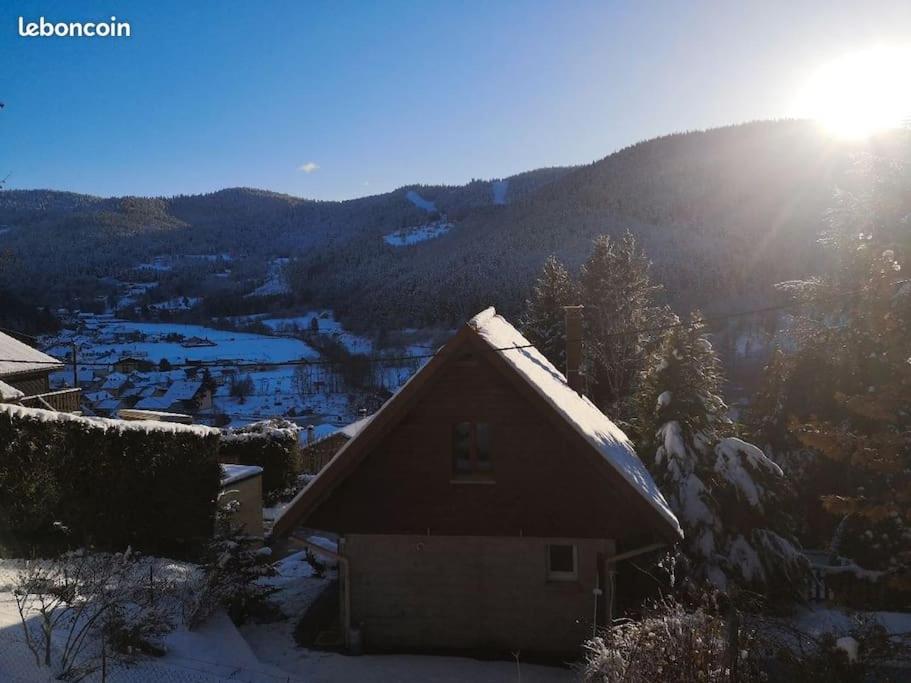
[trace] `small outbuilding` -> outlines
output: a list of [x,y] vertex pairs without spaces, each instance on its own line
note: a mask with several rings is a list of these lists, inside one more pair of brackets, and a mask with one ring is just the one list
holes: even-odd
[[232,523],[242,526],[245,533],[251,536],[262,538],[263,534],[263,513],[262,468],[257,466],[230,464],[222,464],[222,474],[219,501],[219,506],[223,508],[233,502],[238,503],[236,512],[232,514]]

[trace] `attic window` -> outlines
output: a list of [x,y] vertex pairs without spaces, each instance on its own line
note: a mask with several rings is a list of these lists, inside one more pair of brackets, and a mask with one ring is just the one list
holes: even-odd
[[483,422],[466,422],[458,422],[453,426],[452,435],[452,461],[453,475],[456,480],[492,480],[492,463],[490,443],[490,430],[489,423]]
[[547,579],[553,581],[575,581],[578,577],[578,566],[577,549],[575,545],[569,544],[556,544],[547,546]]
[[455,362],[457,366],[466,367],[473,367],[477,365],[477,360],[475,356],[472,352],[468,351],[461,354],[457,356]]

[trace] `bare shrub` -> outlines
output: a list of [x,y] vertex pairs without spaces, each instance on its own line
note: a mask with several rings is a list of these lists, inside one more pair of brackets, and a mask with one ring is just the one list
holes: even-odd
[[114,554],[73,551],[52,559],[38,559],[27,561],[17,575],[12,586],[26,645],[35,657],[36,666],[52,668],[59,679],[80,680],[98,669],[105,658],[113,660],[128,658],[140,653],[161,653],[152,641],[171,629],[170,609],[164,600],[155,601],[155,593],[161,593],[162,585],[140,581],[142,570],[136,557],[130,553]]
[[749,682],[763,680],[753,653],[753,634],[703,608],[688,610],[677,602],[666,600],[652,606],[640,621],[621,619],[585,644],[586,654],[582,669],[583,680],[592,683],[656,683],[665,681],[684,682]]

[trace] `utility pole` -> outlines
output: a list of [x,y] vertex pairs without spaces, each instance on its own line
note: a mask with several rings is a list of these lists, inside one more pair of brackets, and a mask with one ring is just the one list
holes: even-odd
[[79,388],[78,379],[77,356],[77,346],[75,341],[71,343],[72,371],[73,369],[73,384],[74,388]]

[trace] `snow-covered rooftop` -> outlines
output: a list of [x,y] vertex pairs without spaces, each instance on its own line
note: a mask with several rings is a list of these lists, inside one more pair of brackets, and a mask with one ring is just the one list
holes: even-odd
[[55,370],[64,365],[60,361],[17,340],[10,336],[0,332],[0,377],[38,370]]
[[92,417],[84,417],[71,414],[41,409],[27,408],[10,404],[0,404],[0,414],[5,413],[15,417],[43,422],[74,422],[100,429],[112,429],[120,431],[153,432],[163,432],[177,434],[194,434],[200,436],[219,435],[220,431],[216,428],[200,425],[186,425],[169,422],[153,421],[131,421],[115,419]]
[[222,471],[221,486],[225,487],[238,482],[252,477],[261,475],[263,471],[262,467],[249,465],[229,464],[221,464]]
[[24,396],[23,392],[1,381],[0,382],[0,400],[6,401],[20,398]]
[[355,437],[369,423],[373,416],[367,416],[356,421],[340,429],[339,432],[343,434],[350,439]]
[[558,370],[517,330],[491,307],[475,316],[468,324],[494,349],[507,349],[499,352],[518,374],[582,435],[666,521],[682,535],[680,524],[645,466],[635,453],[627,436],[587,398],[570,388],[564,375]]

